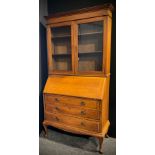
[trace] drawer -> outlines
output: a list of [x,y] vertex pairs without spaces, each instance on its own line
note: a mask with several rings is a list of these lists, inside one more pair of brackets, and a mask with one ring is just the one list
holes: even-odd
[[92,119],[99,120],[99,111],[92,109],[88,109],[73,107],[67,106],[69,105],[64,106],[64,105],[60,103],[55,102],[52,104],[46,104],[46,111],[49,112],[55,113],[66,114],[73,115],[79,117],[88,118]]
[[45,120],[56,123],[61,124],[65,126],[66,125],[72,127],[74,127],[84,129],[89,131],[98,132],[99,132],[99,123],[94,121],[83,120],[78,118],[68,116],[64,115],[66,116],[59,114],[54,114],[46,112],[45,113]]
[[99,109],[99,102],[98,100],[88,99],[83,98],[71,97],[66,96],[52,95],[47,95],[47,94],[43,97],[45,97],[45,102],[50,104],[57,103],[62,103],[66,105],[75,106],[85,107],[86,108]]

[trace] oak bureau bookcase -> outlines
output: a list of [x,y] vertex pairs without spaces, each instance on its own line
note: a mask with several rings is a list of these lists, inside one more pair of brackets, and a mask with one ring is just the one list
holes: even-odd
[[44,116],[43,127],[44,125],[46,136],[47,134],[47,127],[52,126],[73,133],[89,135],[98,138],[99,142],[99,152],[102,152],[103,140],[107,133],[110,123],[108,118],[109,114],[109,93],[110,71],[111,34],[112,16],[112,5],[102,5],[64,13],[59,13],[46,17],[47,23],[47,36],[48,58],[48,78],[43,92],[44,102]]

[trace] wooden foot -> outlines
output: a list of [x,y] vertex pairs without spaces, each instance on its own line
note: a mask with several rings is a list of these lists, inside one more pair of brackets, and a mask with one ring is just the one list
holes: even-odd
[[43,124],[43,125],[45,132],[45,137],[47,137],[48,133],[47,126]]
[[99,153],[101,153],[102,155],[103,151],[103,143],[104,137],[98,137],[99,143]]

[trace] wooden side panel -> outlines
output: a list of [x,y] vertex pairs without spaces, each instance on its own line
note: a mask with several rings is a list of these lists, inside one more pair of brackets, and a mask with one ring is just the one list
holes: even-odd
[[104,60],[104,71],[105,75],[108,75],[106,76],[110,75],[110,67],[111,51],[111,33],[112,25],[112,21],[110,17],[106,16],[105,18],[104,27],[104,55],[103,60],[104,58],[103,62]]
[[76,40],[76,36],[77,36],[76,32],[77,26],[75,22],[76,21],[72,21],[72,34],[71,32],[72,38],[72,62],[73,66],[72,64],[73,68],[73,73],[76,74],[76,66],[77,58],[76,53],[77,55],[76,50],[76,45],[77,47]]
[[52,69],[52,50],[51,37],[51,31],[49,25],[47,28],[47,49],[48,55],[47,53],[48,57],[48,74],[50,74]]
[[110,77],[107,77],[106,82],[106,87],[103,100],[102,103],[102,126],[103,128],[109,119],[109,87]]
[[[80,45],[80,41],[78,41],[78,31],[79,29],[77,27],[76,38],[76,46],[77,44],[76,53],[77,58],[76,65],[77,75],[90,76],[104,76],[104,66],[102,65],[103,70],[99,69],[99,71],[96,67],[103,63],[102,61],[102,57],[100,60],[99,57],[94,57],[97,55],[93,52],[102,51],[103,53],[102,47],[100,50],[101,44],[99,42],[99,40],[97,38],[98,34],[96,37],[96,38],[91,35],[92,33],[93,35],[94,31],[95,30],[91,29],[87,32],[86,33],[90,35],[88,38],[88,35],[85,39],[85,40],[81,38],[82,39],[82,43]],[[81,24],[88,24],[94,22],[104,22],[105,17],[101,16],[100,17],[90,18],[80,20],[76,20],[77,26]],[[80,51],[80,53],[90,53],[84,57],[84,56],[79,59],[85,61],[79,61],[78,55],[78,51]],[[101,30],[97,33],[101,32]],[[91,55],[92,53],[94,54],[92,55]],[[104,28],[104,23],[103,26]],[[89,25],[88,28],[89,30]],[[105,54],[100,54],[103,55]],[[104,30],[103,31],[104,33]],[[88,59],[85,59],[86,58]]]

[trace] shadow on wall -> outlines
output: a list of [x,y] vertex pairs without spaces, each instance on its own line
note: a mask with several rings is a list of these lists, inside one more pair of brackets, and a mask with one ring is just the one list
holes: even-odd
[[40,22],[39,27],[39,46],[40,44],[39,51],[39,66],[40,64],[39,69],[39,134],[43,128],[42,124],[44,117],[43,99],[43,89],[45,85],[48,75],[47,64],[47,54],[46,37],[46,29]]
[[109,135],[113,137],[116,137],[116,11],[113,12],[112,23],[112,32],[111,49],[111,73],[110,86],[109,103],[109,117],[111,124],[109,130]]

